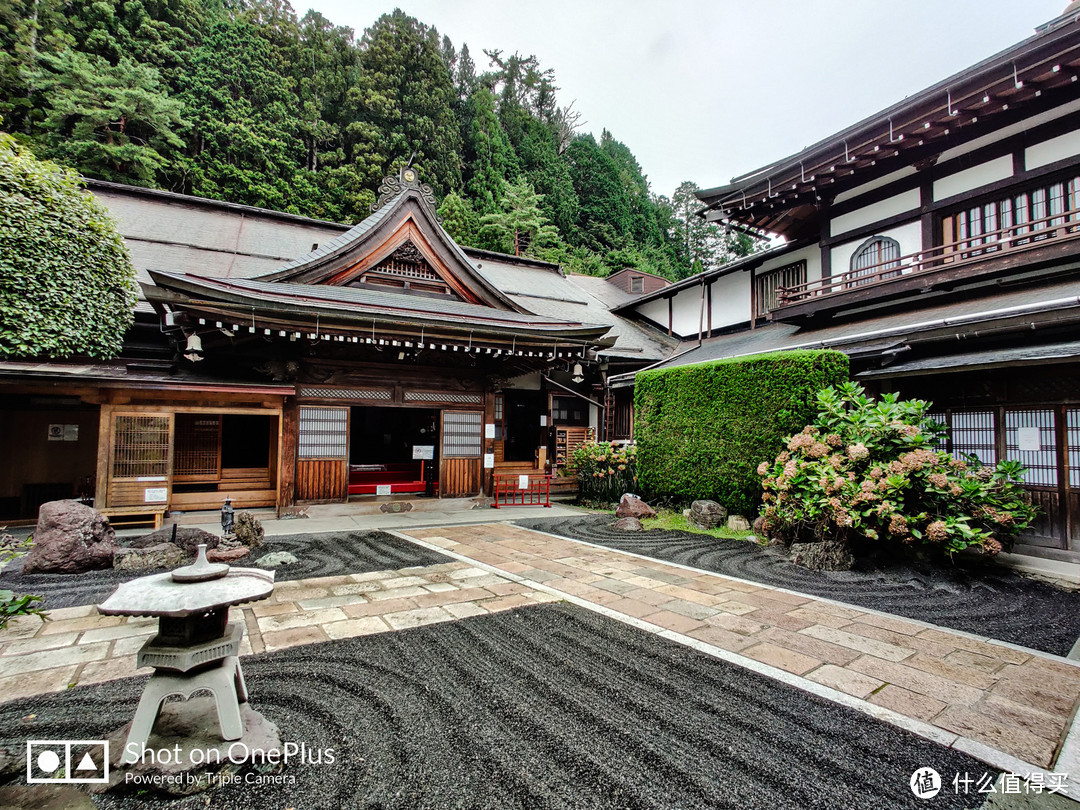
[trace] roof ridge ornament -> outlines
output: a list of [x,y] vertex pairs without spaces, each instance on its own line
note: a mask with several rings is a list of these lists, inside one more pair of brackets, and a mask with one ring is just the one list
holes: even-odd
[[418,168],[411,165],[411,157],[409,162],[400,167],[396,175],[389,175],[383,179],[378,189],[379,196],[376,202],[371,205],[371,211],[375,212],[410,188],[416,189],[420,196],[430,207],[437,221],[441,224],[443,219],[436,212],[437,204],[432,187],[420,181]]

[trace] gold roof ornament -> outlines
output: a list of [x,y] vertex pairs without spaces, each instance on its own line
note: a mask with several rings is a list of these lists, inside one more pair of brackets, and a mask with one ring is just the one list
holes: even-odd
[[[436,212],[437,204],[433,190],[430,186],[421,182],[418,168],[411,165],[411,158],[410,162],[401,167],[396,175],[390,175],[383,179],[378,190],[379,196],[377,200],[370,208],[373,212],[378,210],[410,188],[415,189],[419,195],[430,207],[432,212]],[[436,220],[441,224],[442,219],[435,213]]]

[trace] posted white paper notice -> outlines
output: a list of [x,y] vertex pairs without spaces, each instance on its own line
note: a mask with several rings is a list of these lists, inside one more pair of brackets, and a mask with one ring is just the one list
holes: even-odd
[[1040,432],[1040,428],[1036,427],[1018,427],[1017,434],[1018,449],[1021,451],[1032,451],[1037,452],[1042,450]]

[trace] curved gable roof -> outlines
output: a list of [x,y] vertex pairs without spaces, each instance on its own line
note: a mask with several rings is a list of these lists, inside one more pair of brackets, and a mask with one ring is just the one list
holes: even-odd
[[313,251],[290,262],[275,272],[257,277],[258,281],[341,286],[364,270],[377,264],[406,242],[411,242],[464,301],[520,313],[522,308],[480,274],[470,259],[441,226],[419,184],[409,184],[368,217],[344,233]]

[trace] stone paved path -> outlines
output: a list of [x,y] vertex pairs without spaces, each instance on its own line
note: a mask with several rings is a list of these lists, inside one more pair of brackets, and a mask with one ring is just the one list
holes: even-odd
[[[460,561],[436,565],[341,576],[279,582],[269,599],[231,610],[230,621],[244,621],[246,632],[241,648],[241,656],[300,645],[389,631],[509,609],[523,605],[558,601],[553,597]],[[156,629],[157,619],[101,616],[92,605],[49,611],[47,621],[35,616],[17,618],[0,632],[0,701],[66,689],[71,685],[93,683],[149,673],[150,668],[136,669],[136,652]]]
[[756,661],[935,727],[945,733],[938,739],[966,738],[1040,767],[1051,766],[1080,694],[1080,664],[1061,658],[816,598],[672,565],[508,525],[495,524],[462,529],[446,527],[410,533],[416,539],[524,579],[579,598],[650,625],[704,642],[722,651]]
[[[724,657],[889,716],[893,722],[908,720],[940,742],[958,746],[993,761],[996,751],[1040,767],[1051,767],[1080,695],[1080,664],[1056,657],[830,601],[634,556],[505,524],[418,529],[405,536],[459,557],[460,561],[431,566],[278,583],[273,598],[232,611],[232,620],[245,622],[244,654],[388,631],[568,598],[669,636],[690,641]],[[0,634],[0,701],[135,675],[135,653],[157,625],[154,620],[100,616],[92,605],[52,611],[47,622],[35,617],[19,618]]]

